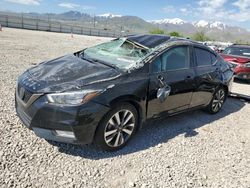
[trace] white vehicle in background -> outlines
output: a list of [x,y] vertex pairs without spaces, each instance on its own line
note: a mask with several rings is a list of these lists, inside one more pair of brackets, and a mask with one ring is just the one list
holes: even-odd
[[218,48],[217,47],[212,45],[208,45],[208,47],[214,51],[216,51]]

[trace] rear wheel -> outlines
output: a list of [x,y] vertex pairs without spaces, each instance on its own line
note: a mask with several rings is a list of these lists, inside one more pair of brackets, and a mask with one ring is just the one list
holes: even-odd
[[221,88],[217,89],[210,103],[207,107],[207,111],[212,114],[214,114],[218,113],[221,109],[225,101],[226,97],[226,92],[224,88],[223,87],[219,87]]
[[114,151],[120,149],[126,145],[131,138],[135,132],[138,124],[138,116],[137,111],[134,106],[128,103],[124,103],[120,105],[113,108],[104,118],[100,123],[97,129],[94,142],[99,147],[103,150],[110,151]]

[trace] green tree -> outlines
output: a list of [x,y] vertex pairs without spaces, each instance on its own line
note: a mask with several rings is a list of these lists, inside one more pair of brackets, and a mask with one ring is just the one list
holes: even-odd
[[205,35],[204,31],[199,31],[201,32],[196,32],[192,37],[193,40],[200,41],[207,41],[212,40],[207,36]]
[[179,37],[183,37],[183,35],[178,32],[174,31],[169,33],[170,36]]
[[150,32],[150,34],[165,34],[164,30],[158,29],[152,29]]

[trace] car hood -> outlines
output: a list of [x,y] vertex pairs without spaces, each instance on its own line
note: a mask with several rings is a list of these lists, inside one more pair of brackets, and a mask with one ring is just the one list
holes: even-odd
[[23,74],[19,78],[19,83],[24,87],[29,90],[33,92],[40,93],[61,92],[71,90],[78,90],[82,87],[91,84],[103,82],[117,78],[121,75],[120,71],[110,67],[97,62],[90,62],[77,57],[73,55],[68,55],[52,60],[42,63],[28,70]]
[[250,58],[248,57],[242,56],[238,56],[225,54],[221,54],[222,58],[223,57],[225,61],[239,63],[243,64],[246,63],[250,62]]

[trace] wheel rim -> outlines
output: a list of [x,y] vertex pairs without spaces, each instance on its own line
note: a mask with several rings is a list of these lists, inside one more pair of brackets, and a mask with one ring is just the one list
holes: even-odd
[[215,112],[217,112],[221,109],[224,102],[225,97],[225,93],[223,89],[220,89],[220,90],[216,92],[212,105],[212,110]]
[[117,112],[111,117],[107,124],[105,128],[104,135],[105,143],[111,147],[118,147],[122,145],[128,141],[132,134],[134,130],[135,124],[135,118],[132,112],[124,109]]

